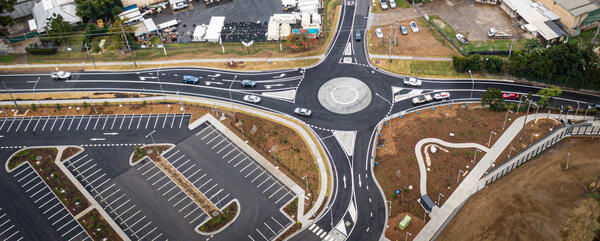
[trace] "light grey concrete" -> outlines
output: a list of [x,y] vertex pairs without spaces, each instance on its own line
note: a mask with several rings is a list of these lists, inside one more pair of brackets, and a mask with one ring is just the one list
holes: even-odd
[[356,131],[334,131],[333,133],[336,139],[343,149],[348,156],[352,156],[354,151],[356,135]]
[[351,114],[362,110],[370,104],[372,97],[370,88],[364,83],[356,78],[348,77],[338,77],[330,80],[321,86],[318,92],[318,98],[321,105],[329,111],[339,114]]

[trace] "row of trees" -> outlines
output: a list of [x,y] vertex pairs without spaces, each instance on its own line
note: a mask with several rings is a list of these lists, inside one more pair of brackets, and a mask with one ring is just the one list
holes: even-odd
[[507,73],[519,78],[525,78],[534,81],[577,88],[596,89],[600,89],[600,68],[598,65],[598,56],[592,51],[591,47],[581,48],[573,43],[566,43],[544,49],[538,39],[527,40],[524,50],[513,52],[507,60],[497,56],[487,56],[483,58],[478,55],[474,55],[463,57],[458,56],[453,58],[453,64],[456,71],[461,72],[466,72],[470,70],[474,72],[483,71],[495,74]]
[[[502,95],[501,90],[494,88],[488,88],[485,93],[481,94],[481,101],[483,105],[487,105],[490,110],[500,111],[508,109],[509,107]],[[550,106],[554,98],[558,96],[562,93],[562,89],[556,86],[552,86],[539,90],[536,95],[540,97],[537,99],[536,104],[542,108],[545,108]],[[520,98],[525,102],[529,101],[533,101],[533,93],[529,92],[526,96]]]
[[[108,21],[112,20],[114,16],[118,15],[120,13],[123,6],[121,0],[75,0],[76,5],[77,3],[76,9],[77,15],[81,17],[86,21],[94,21],[98,19],[108,20]],[[9,13],[14,11],[14,5],[17,4],[17,0],[0,0],[0,13]],[[0,16],[0,26],[8,26],[13,24],[14,20],[9,16]]]

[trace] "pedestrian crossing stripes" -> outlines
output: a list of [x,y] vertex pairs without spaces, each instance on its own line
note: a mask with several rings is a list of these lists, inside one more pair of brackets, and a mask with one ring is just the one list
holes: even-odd
[[[78,146],[85,147],[115,147],[134,146],[142,146],[147,145],[144,143],[109,143],[105,144],[82,144]],[[22,149],[28,147],[26,146],[0,146],[0,149]]]
[[309,124],[307,124],[309,127],[320,130],[325,131],[333,131],[332,129],[324,128]]

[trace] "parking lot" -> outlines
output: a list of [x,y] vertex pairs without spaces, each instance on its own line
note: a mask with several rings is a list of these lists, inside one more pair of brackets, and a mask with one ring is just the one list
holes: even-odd
[[177,13],[173,13],[170,8],[164,10],[160,13],[153,15],[147,15],[154,20],[155,24],[160,24],[175,19],[182,22],[177,25],[178,41],[185,42],[190,41],[196,25],[200,25],[204,24],[208,25],[212,16],[225,16],[225,22],[250,22],[265,21],[269,20],[270,16],[276,13],[283,13],[280,0],[247,0],[245,1],[227,1],[221,4],[209,7],[205,6],[204,2],[193,2],[193,8],[189,8],[182,10],[178,10]]
[[0,239],[7,241],[18,241],[23,240],[24,237],[22,235],[19,230],[12,221],[7,215],[8,214],[4,212],[3,208],[0,208]]
[[163,240],[167,239],[154,223],[154,219],[149,218],[146,214],[148,210],[142,210],[130,196],[128,192],[122,191],[120,186],[105,172],[97,161],[84,152],[65,162],[64,164],[94,198],[130,238],[138,240]]
[[44,132],[51,133],[55,133],[69,131],[73,132],[80,131],[105,130],[122,130],[145,129],[158,129],[179,128],[186,127],[191,116],[190,114],[160,114],[102,115],[98,115],[88,116],[84,115],[78,116],[52,116],[30,117],[22,117],[0,118],[0,133],[10,134],[27,133],[40,133]]
[[[80,224],[76,221],[74,217],[65,207],[28,162],[25,162],[25,164],[20,166],[13,171],[11,175],[22,190],[27,198],[34,204],[46,219],[51,226],[59,235],[59,239],[66,240],[91,240],[91,239]],[[3,231],[9,233],[11,229],[6,229]],[[10,222],[10,219],[9,219],[3,222]],[[18,235],[18,233],[13,233],[14,235]]]

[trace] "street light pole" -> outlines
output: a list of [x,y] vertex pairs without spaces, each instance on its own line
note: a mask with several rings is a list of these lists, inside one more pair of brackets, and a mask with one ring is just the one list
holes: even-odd
[[160,80],[160,74],[159,72],[162,64],[163,63],[159,64],[159,68],[157,70],[157,78],[159,82],[160,90],[161,88],[161,93],[163,96],[163,101],[167,102],[166,101],[166,97],[164,93],[163,87],[162,86],[162,82]]
[[464,173],[465,172],[459,169],[457,178],[457,182],[458,184],[460,180],[460,176],[462,172],[464,175]]
[[476,160],[477,154],[480,150],[478,149],[476,149],[475,153],[474,158],[471,162],[472,162],[473,165],[475,160]]
[[389,215],[387,215],[391,217],[391,209],[392,211],[391,207],[392,203],[391,200],[388,200],[385,202],[389,203],[389,208],[388,206],[389,210]]
[[153,143],[153,145],[155,148],[156,154],[159,155],[159,152],[154,139],[153,137],[153,133],[157,132],[155,131],[157,130],[153,130],[153,131],[149,133],[149,134],[144,137],[147,138],[148,138],[149,135]]
[[519,102],[517,110],[516,109],[517,115],[520,109],[520,106],[522,102],[522,96],[523,98],[522,94],[519,98]]
[[506,121],[507,121],[507,117],[509,112],[512,113],[513,113],[511,110],[507,109],[507,114],[506,112],[504,123],[502,129],[503,131],[505,129]]
[[438,198],[438,202],[437,202],[439,207],[440,205],[441,207],[440,202],[441,201],[440,197],[446,197],[441,193],[439,193]]
[[489,148],[491,141],[492,135],[498,134],[496,133],[492,131],[491,131],[489,139],[487,145]]
[[519,143],[522,139],[523,134],[525,130],[525,126],[527,122],[527,117],[530,109],[531,103],[532,102],[528,100],[528,105],[527,112],[525,116],[525,121],[524,119],[523,127],[520,134],[519,141]]
[[474,80],[472,76],[471,70],[467,71],[469,72],[470,77],[472,81],[472,87],[470,95],[470,99],[469,100],[473,99],[472,98],[474,86]]
[[517,150],[515,148],[511,146],[510,151],[509,149],[509,153],[507,159],[509,159],[511,155],[513,150]]
[[406,232],[405,239],[405,241],[408,241],[408,235],[412,236],[412,234],[408,232]]
[[6,84],[3,80],[2,83],[4,87],[7,91],[10,97],[17,108],[19,112],[21,112],[21,108],[20,107],[17,103],[12,94],[13,93],[11,93],[9,88],[7,88]]
[[580,105],[579,101],[578,103],[577,101],[577,108],[576,109],[575,116],[577,116]]
[[391,36],[392,32],[392,24],[390,24],[389,40],[389,62],[392,62],[391,49],[392,51],[392,40]]

